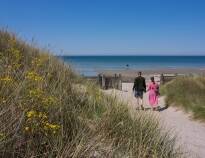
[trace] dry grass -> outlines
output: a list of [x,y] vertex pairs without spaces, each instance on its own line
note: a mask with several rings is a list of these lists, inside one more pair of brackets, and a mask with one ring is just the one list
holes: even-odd
[[157,158],[168,157],[181,157],[178,150],[174,148],[175,140],[169,137],[169,133],[161,132],[158,121],[143,114],[139,115],[133,120],[129,114],[127,107],[113,98],[102,94],[97,86],[75,75],[69,67],[45,51],[33,47],[16,38],[16,36],[4,30],[0,32],[0,130],[0,157],[138,157],[142,158],[153,157]]
[[205,78],[203,77],[185,77],[181,78],[178,78],[175,80],[168,83],[162,88],[162,92],[167,96],[167,104],[170,105],[179,106],[185,109],[185,110],[193,113],[193,117],[196,119],[205,120]]

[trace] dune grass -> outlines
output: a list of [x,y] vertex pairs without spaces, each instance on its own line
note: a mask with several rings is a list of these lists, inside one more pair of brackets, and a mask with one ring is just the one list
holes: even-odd
[[153,157],[157,158],[168,157],[181,157],[178,150],[175,147],[175,139],[170,137],[168,132],[166,132],[160,128],[159,123],[156,119],[143,113],[139,114],[133,119],[130,115],[126,106],[109,96],[103,94],[96,85],[81,78],[73,73],[69,66],[60,61],[56,58],[48,54],[48,51],[39,49],[27,44],[21,40],[16,38],[16,36],[2,29],[0,32],[0,127],[0,157],[138,157],[142,158]]
[[167,97],[166,101],[168,105],[180,106],[181,107],[185,109],[186,111],[191,112],[193,113],[193,117],[196,119],[205,120],[205,78],[203,77],[180,77],[182,78],[178,78],[164,85],[164,86],[162,89],[162,93],[166,95]]

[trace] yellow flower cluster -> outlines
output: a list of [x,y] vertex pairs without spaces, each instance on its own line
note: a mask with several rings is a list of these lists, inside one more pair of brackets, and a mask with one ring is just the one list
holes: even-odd
[[[24,85],[20,91],[20,100],[14,104],[20,107],[18,110],[26,111],[24,118],[24,124],[22,127],[22,131],[24,131],[27,136],[32,136],[36,134],[40,135],[51,134],[55,134],[61,129],[61,125],[56,122],[57,118],[48,112],[54,111],[54,107],[49,105],[56,105],[58,101],[57,97],[49,92],[47,88],[46,90],[43,89],[48,87],[46,83],[53,75],[52,70],[48,72],[44,68],[49,62],[49,55],[37,53],[33,53],[27,60],[24,55],[26,52],[16,39],[12,37],[8,39],[6,49],[0,52],[0,59],[4,65],[2,74],[0,74],[0,86],[3,85],[10,84],[4,88],[8,89],[4,95],[0,96],[0,105],[10,104],[10,98],[6,98],[14,89],[19,84],[21,84],[21,80],[22,78],[26,80],[26,82],[23,82]],[[0,142],[6,135],[2,133],[0,129]],[[29,71],[25,72],[27,68],[26,65],[29,60]]]
[[43,105],[46,105],[47,106],[56,104],[57,100],[55,97],[49,96],[47,97],[45,97],[42,101]]
[[15,58],[18,62],[22,57],[22,55],[18,49],[12,48],[11,47],[12,51],[11,49],[13,55],[14,55]]
[[27,73],[25,78],[29,80],[36,81],[43,81],[43,77],[42,77],[38,74],[35,72],[32,71]]
[[57,98],[53,96],[46,95],[46,93],[40,89],[33,89],[29,91],[29,95],[28,97],[33,99],[37,99],[36,102],[37,100],[39,105],[43,105],[43,106],[47,107],[51,105],[55,105],[57,102]]
[[13,60],[17,63],[21,60],[23,56],[19,49],[18,49],[13,46],[14,47],[10,47],[8,51],[11,53],[11,56]]
[[36,115],[36,111],[32,110],[28,112],[27,112],[26,116],[29,118],[37,116]]
[[47,122],[44,126],[44,130],[48,130],[52,131],[53,135],[54,134],[60,129],[60,126],[56,124],[52,124]]
[[13,77],[7,76],[3,77],[1,77],[0,80],[1,81],[5,84],[9,84],[14,82],[15,81],[11,78]]
[[[49,119],[48,111],[48,107],[51,105],[55,105],[57,103],[57,99],[55,96],[49,95],[49,93],[48,92],[43,90],[43,84],[45,83],[44,76],[42,76],[37,72],[41,72],[42,67],[39,66],[43,66],[48,61],[48,57],[47,55],[43,56],[35,57],[31,62],[31,70],[26,73],[25,74],[24,78],[30,82],[26,82],[29,86],[27,90],[27,93],[25,93],[25,97],[22,104],[22,109],[27,110],[25,114],[25,123],[22,129],[25,133],[32,136],[34,134],[42,134],[44,135],[55,134],[59,131],[61,127],[60,124],[57,124],[53,122]],[[8,52],[10,58],[11,56],[11,63],[8,68],[10,71],[14,70],[14,64],[16,68],[21,66],[21,56],[22,58],[21,52],[17,49],[16,49],[15,45],[12,45],[12,47]],[[8,81],[6,82],[12,81],[12,78],[6,77],[2,78],[0,78],[3,82]],[[46,77],[51,76],[49,73]]]
[[40,66],[42,62],[40,58],[34,58],[31,63],[33,64],[31,65]]
[[[50,132],[54,134],[60,129],[60,125],[56,124],[49,123],[48,118],[46,114],[47,113],[40,112],[34,111],[36,110],[31,110],[26,113],[27,120],[26,121],[28,125],[23,129],[27,132],[31,131],[33,133],[42,131],[40,132],[42,132],[46,134],[48,134]],[[38,124],[38,127],[35,126]]]
[[21,48],[17,48],[15,39],[12,39],[7,42],[11,45],[5,50],[4,49],[4,54],[3,56],[6,61],[6,63],[8,63],[11,65],[8,65],[7,70],[9,71],[14,70],[20,68],[21,65],[22,67],[21,60],[23,57],[23,55],[20,49]]
[[2,103],[6,103],[6,99],[5,98],[0,96],[0,105]]
[[26,113],[27,118],[32,118],[36,117],[40,118],[47,119],[47,115],[46,114],[42,112],[38,112],[34,110],[31,110]]
[[44,55],[41,55],[39,58],[37,57],[33,59],[31,63],[32,63],[33,66],[37,66],[38,67],[44,65],[42,64],[46,64],[44,63],[48,60],[48,56]]
[[41,98],[43,96],[44,92],[40,89],[36,88],[38,89],[34,89],[29,91],[29,95],[30,97]]

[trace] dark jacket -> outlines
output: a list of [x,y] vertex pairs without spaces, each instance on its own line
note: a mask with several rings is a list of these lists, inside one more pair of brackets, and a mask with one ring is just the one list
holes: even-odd
[[146,92],[146,87],[145,78],[141,76],[137,76],[139,77],[136,77],[134,82],[133,91],[135,90],[136,91],[142,91]]

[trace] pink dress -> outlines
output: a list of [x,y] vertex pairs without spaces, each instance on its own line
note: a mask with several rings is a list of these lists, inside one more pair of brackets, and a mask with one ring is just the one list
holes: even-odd
[[157,91],[159,87],[157,83],[155,83],[151,82],[151,84],[150,82],[148,86],[149,96],[149,103],[152,107],[156,107],[158,104],[158,96],[156,92]]

